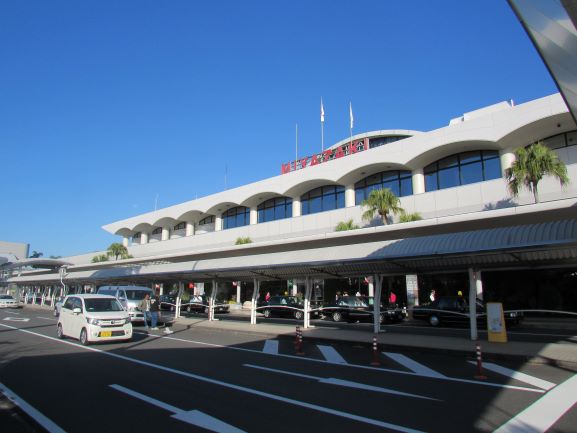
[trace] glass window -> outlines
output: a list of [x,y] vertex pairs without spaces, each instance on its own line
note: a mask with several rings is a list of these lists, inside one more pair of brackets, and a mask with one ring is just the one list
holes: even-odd
[[400,183],[400,192],[399,196],[406,196],[411,195],[413,194],[412,181],[412,177],[404,177],[406,178],[401,178]]
[[561,148],[566,146],[565,138],[565,134],[562,134],[542,140],[544,144],[552,149],[556,149]]
[[249,225],[250,221],[250,209],[242,206],[240,206],[228,210],[222,215],[223,225],[223,229],[228,229],[242,226]]
[[258,222],[260,223],[265,222],[292,217],[292,198],[281,197],[277,198],[270,199],[262,203],[258,207]]
[[215,218],[214,215],[209,215],[211,216],[208,216],[199,221],[198,225],[205,225],[214,223]]
[[445,168],[458,166],[458,155],[453,155],[442,159],[438,161],[438,166],[439,170]]
[[439,189],[448,188],[460,185],[459,171],[459,167],[458,166],[450,168],[439,170],[438,174],[439,184]]
[[484,160],[484,180],[496,179],[501,177],[501,167],[499,159],[493,158],[494,159]]
[[314,189],[301,196],[302,214],[304,215],[331,210],[344,207],[345,203],[344,198],[344,187],[340,186],[327,186]]
[[481,152],[477,151],[473,151],[475,152],[467,152],[460,154],[460,163],[463,164],[479,161],[481,160]]
[[566,134],[566,140],[567,146],[577,145],[577,131],[573,131]]
[[483,177],[482,162],[479,160],[478,162],[466,164],[461,166],[461,185],[472,183],[483,181]]
[[156,228],[152,231],[152,235],[157,235],[162,233],[162,229],[161,227],[157,227],[159,228]]
[[186,223],[184,222],[180,222],[182,223],[179,223],[174,226],[174,230],[176,231],[177,230],[184,230],[186,227]]
[[368,176],[355,184],[355,204],[360,205],[362,201],[368,197],[372,190],[388,188],[398,196],[412,195],[412,175],[410,171],[395,171],[387,171]]

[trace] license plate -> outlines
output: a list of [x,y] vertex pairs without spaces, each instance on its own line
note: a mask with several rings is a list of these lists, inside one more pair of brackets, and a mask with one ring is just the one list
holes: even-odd
[[112,336],[112,332],[110,331],[101,331],[100,333],[100,337],[110,337]]

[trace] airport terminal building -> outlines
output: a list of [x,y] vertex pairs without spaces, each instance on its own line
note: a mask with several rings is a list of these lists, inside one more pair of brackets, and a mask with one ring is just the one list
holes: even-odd
[[[328,299],[347,291],[382,296],[393,290],[409,306],[427,299],[431,289],[441,294],[472,293],[516,307],[577,311],[577,127],[561,96],[557,94],[518,105],[502,102],[467,113],[432,131],[384,130],[356,134],[314,155],[279,163],[279,175],[267,179],[105,225],[104,230],[119,236],[119,242],[125,244],[132,258],[93,263],[95,253],[70,257],[30,269],[25,262],[3,264],[3,283],[34,290],[64,286],[71,288],[109,284],[160,285],[192,292],[216,286],[223,295],[239,302],[250,300],[255,291],[310,293],[311,298]],[[555,151],[567,167],[570,183],[562,188],[556,179],[544,178],[539,184],[539,203],[527,189],[515,197],[510,194],[503,173],[515,160],[514,150],[540,140]],[[399,215],[391,215],[386,225],[378,216],[372,221],[363,220],[363,201],[373,189],[389,188],[398,196],[405,213],[420,213],[421,220],[400,223]],[[337,224],[351,220],[360,228],[336,232]]]

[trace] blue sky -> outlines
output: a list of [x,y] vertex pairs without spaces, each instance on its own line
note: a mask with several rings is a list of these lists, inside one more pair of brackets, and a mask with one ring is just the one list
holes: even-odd
[[195,1],[191,0],[43,1],[0,2],[0,141],[3,186],[0,208],[0,240],[29,243],[31,251],[64,256],[100,250],[120,239],[100,229],[105,224],[153,210],[185,201],[225,190],[225,170],[228,188],[280,174],[280,166],[295,155],[295,123],[299,124],[299,155],[308,155],[320,150],[319,104],[322,96],[325,109],[325,147],[349,135],[349,100],[353,107],[356,133],[382,129],[432,130],[447,125],[450,119],[484,106],[511,99],[520,104],[558,91],[525,33],[505,0],[386,0]]

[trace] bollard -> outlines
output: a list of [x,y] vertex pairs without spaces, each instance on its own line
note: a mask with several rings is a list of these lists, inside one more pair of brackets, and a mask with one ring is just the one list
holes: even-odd
[[481,348],[479,344],[477,344],[476,347],[477,370],[477,371],[474,377],[479,380],[486,380],[487,378],[483,373],[482,363],[482,359]]
[[296,351],[296,355],[302,356],[304,354],[302,346],[303,340],[302,335],[302,331],[298,325],[297,327],[297,332],[295,349]]
[[295,342],[294,340],[295,349],[296,349],[299,343],[300,326],[298,325],[296,325]]
[[380,366],[381,364],[379,358],[378,345],[376,336],[374,336],[373,339],[372,349],[373,359],[370,365],[375,366]]

